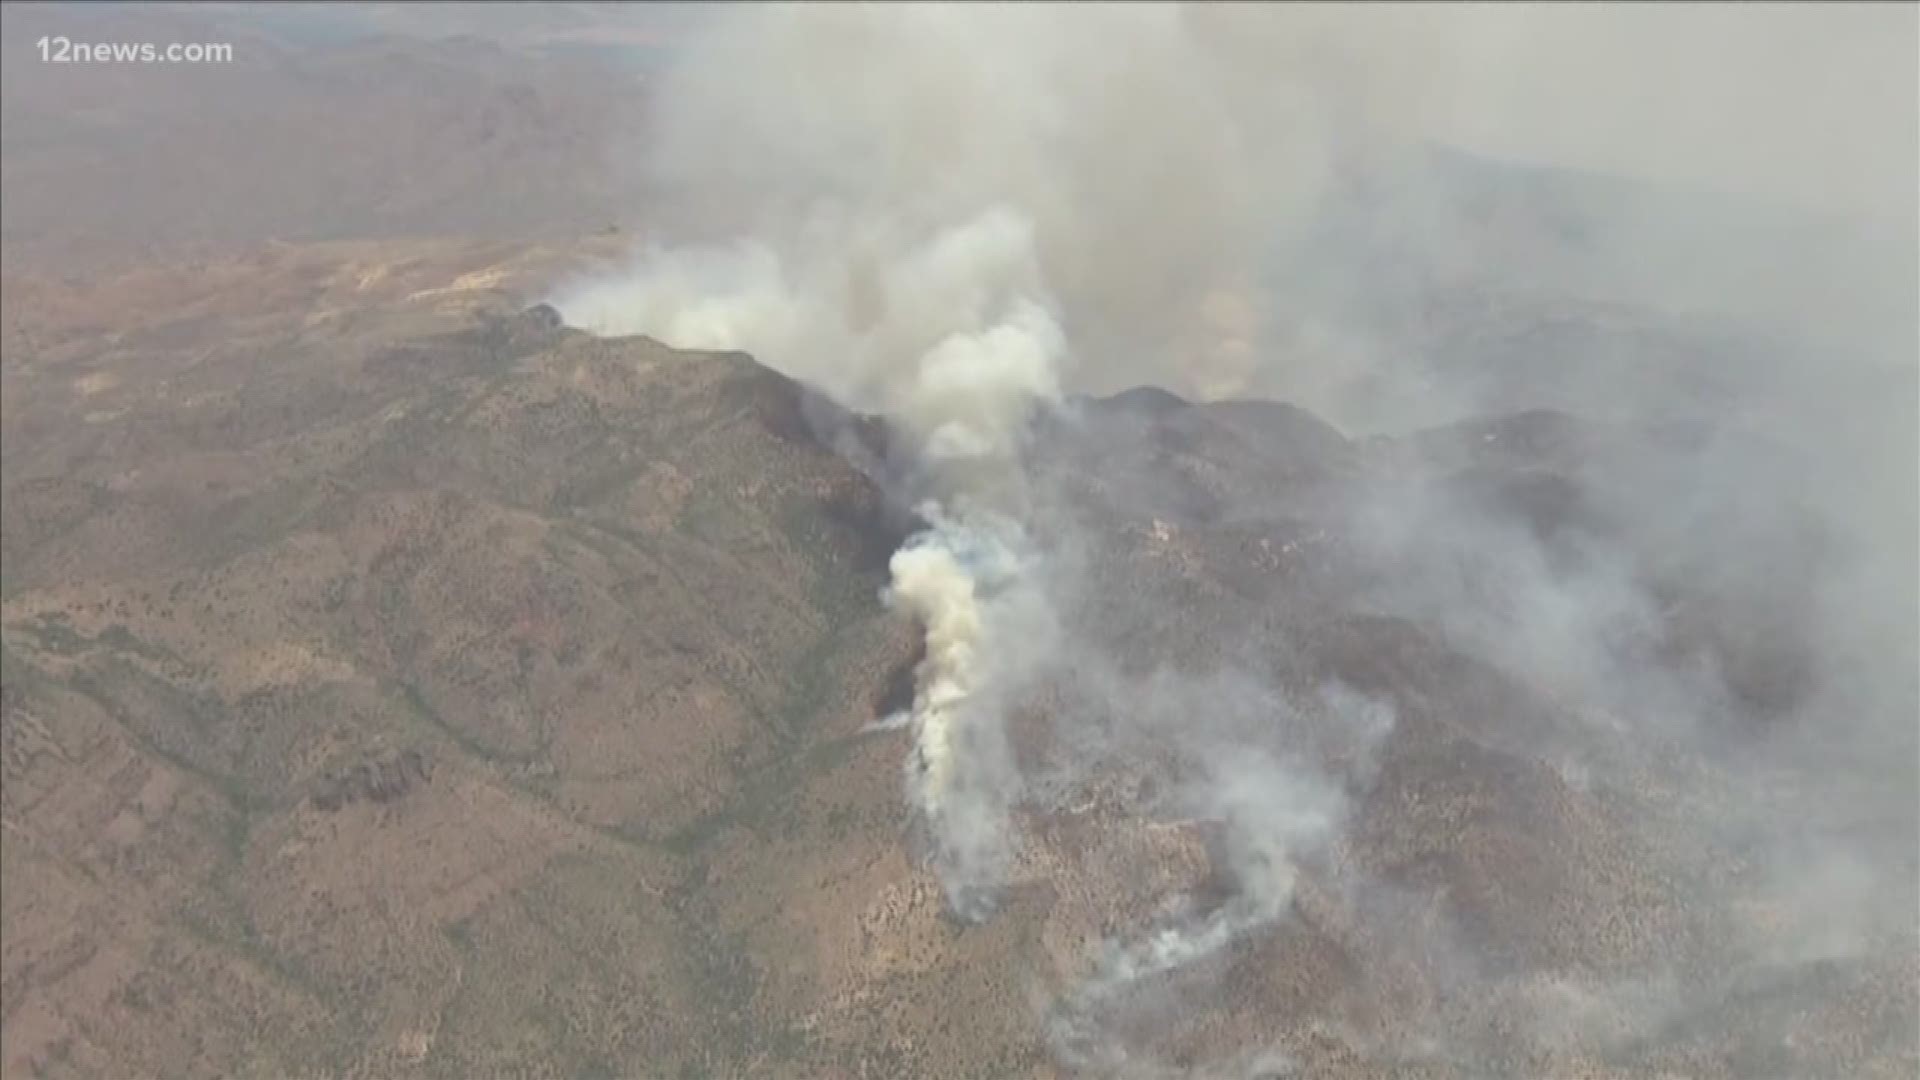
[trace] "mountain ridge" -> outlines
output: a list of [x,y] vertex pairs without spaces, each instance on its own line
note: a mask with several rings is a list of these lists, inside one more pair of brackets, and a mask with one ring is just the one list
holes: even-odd
[[[1108,1070],[1114,1053],[1194,1068],[1280,1053],[1318,1075],[1633,1075],[1896,1070],[1912,1049],[1893,1017],[1913,1002],[1894,948],[1754,966],[1744,943],[1813,917],[1760,885],[1761,857],[1715,847],[1747,774],[1691,756],[1689,731],[1612,730],[1461,626],[1368,592],[1380,574],[1451,549],[1445,533],[1396,549],[1371,491],[1473,489],[1481,514],[1575,557],[1608,520],[1601,472],[1638,433],[1542,411],[1402,439],[1348,438],[1303,410],[1273,402],[1190,403],[1151,388],[1077,401],[1035,427],[1027,455],[1039,543],[1080,547],[1057,599],[1086,648],[1018,697],[1009,725],[1030,783],[1011,888],[984,925],[951,919],[900,794],[905,742],[884,722],[908,702],[921,631],[882,603],[888,557],[917,528],[887,425],[845,410],[742,353],[696,353],[565,329],[514,284],[540,257],[465,291],[417,278],[372,284],[354,249],[291,248],[264,270],[354,290],[350,308],[319,298],[260,324],[216,315],[235,337],[208,353],[159,322],[129,331],[153,359],[89,383],[114,345],[84,320],[38,323],[39,350],[7,357],[4,795],[8,1072],[314,1070],[343,1074],[1067,1075]],[[1238,911],[1247,839],[1214,809],[1177,798],[1205,740],[1110,767],[1075,758],[1075,724],[1129,725],[1202,699],[1219,711],[1201,728],[1318,761],[1350,821],[1329,850],[1301,854],[1291,900],[1194,963],[1112,993],[1088,988],[1153,927]],[[1695,1007],[1757,994],[1800,1005]],[[1722,632],[1690,656],[1750,647]],[[1798,1047],[1761,1052],[1782,1023]],[[1820,1020],[1782,1019],[1812,1001]],[[1764,758],[1771,734],[1741,736]]]

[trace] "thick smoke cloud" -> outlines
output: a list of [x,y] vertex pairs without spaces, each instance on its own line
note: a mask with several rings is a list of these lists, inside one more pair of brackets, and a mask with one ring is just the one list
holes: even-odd
[[[1209,677],[1130,670],[1088,645],[1080,573],[1090,528],[1029,465],[1035,417],[1072,419],[1073,395],[1152,383],[1198,399],[1259,395],[1300,402],[1349,431],[1399,433],[1538,405],[1573,410],[1643,442],[1660,422],[1711,422],[1685,470],[1654,454],[1575,452],[1600,528],[1563,535],[1418,470],[1354,487],[1338,510],[1355,542],[1352,605],[1414,621],[1561,704],[1580,723],[1518,737],[1578,788],[1631,755],[1700,754],[1733,789],[1788,768],[1826,774],[1783,801],[1749,800],[1687,824],[1706,842],[1755,847],[1788,933],[1736,949],[1759,967],[1863,953],[1912,914],[1911,812],[1920,634],[1914,380],[1920,264],[1914,241],[1914,11],[1755,9],[1539,8],[806,5],[727,8],[713,14],[654,92],[650,245],[625,272],[578,283],[556,299],[573,324],[693,348],[741,349],[891,423],[913,459],[902,492],[931,524],[893,557],[887,601],[925,627],[904,785],[954,909],[981,919],[1020,862],[1019,813],[1125,758],[1184,760],[1169,813],[1218,823],[1238,891],[1222,906],[1173,912],[1143,936],[1117,938],[1045,1019],[1064,1056],[1104,1067],[1137,1066],[1107,1036],[1102,1011],[1140,985],[1288,916],[1299,866],[1338,845],[1394,711],[1338,685],[1303,703],[1252,666]],[[1521,1025],[1546,1044],[1628,1039],[1695,1008],[1663,975],[1602,985],[1522,988]],[[1101,706],[1055,724],[1066,758],[1041,777],[1017,765],[1009,719],[1032,688],[1070,668]],[[1792,693],[1708,650],[1676,664],[1685,589],[1732,614]],[[1447,146],[1616,174],[1537,176],[1454,153]],[[1289,743],[1330,727],[1348,741],[1338,766]],[[1765,709],[1780,736],[1758,744],[1726,735]],[[1868,823],[1839,848],[1822,816]],[[1457,431],[1406,441],[1432,457]],[[1489,429],[1473,453],[1497,457],[1503,433]],[[1556,328],[1581,319],[1608,331],[1585,336]]]
[[1035,587],[1033,556],[1016,521],[961,505],[963,517],[949,519],[937,502],[925,508],[934,525],[892,556],[888,602],[913,614],[925,628],[925,655],[916,674],[916,692],[910,716],[916,745],[907,762],[906,790],[932,833],[936,859],[955,910],[971,918],[987,914],[1011,857],[1011,811],[1021,792],[1002,719],[1021,682],[1052,654],[1056,630],[1051,610]]
[[651,148],[669,242],[721,245],[702,254],[658,253],[632,276],[572,297],[576,318],[612,329],[644,327],[693,339],[781,345],[782,365],[863,407],[884,408],[893,369],[980,314],[996,291],[1048,296],[1076,353],[1100,358],[1080,372],[1084,385],[1122,385],[1181,372],[1176,389],[1231,385],[1259,329],[1250,291],[1275,230],[1300,220],[1341,168],[1355,167],[1396,127],[1387,113],[1405,102],[1367,102],[1368,71],[1414,79],[1416,50],[1337,33],[1324,13],[1223,12],[1151,6],[834,7],[774,8],[723,14],[663,84]]
[[[1260,316],[1249,299],[1269,230],[1300,218],[1348,157],[1360,160],[1375,123],[1343,56],[1359,42],[1331,34],[1319,15],[1245,20],[1163,7],[825,8],[765,8],[723,16],[669,79],[655,127],[661,189],[674,195],[689,245],[652,248],[630,276],[587,284],[562,300],[571,320],[606,332],[646,332],[685,347],[746,348],[856,407],[885,414],[911,437],[929,480],[935,528],[895,558],[891,600],[921,618],[930,636],[914,709],[909,788],[933,833],[944,878],[955,901],[992,889],[1010,854],[1007,815],[1018,785],[1005,764],[1005,675],[988,655],[1047,603],[1029,565],[983,581],[982,549],[1025,562],[1017,518],[1001,516],[1021,488],[1015,465],[1030,414],[1058,399],[1079,355],[1099,357],[1092,382],[1132,381],[1183,370],[1182,390],[1230,390],[1253,357]],[[1036,641],[1017,646],[1031,663],[1045,660]],[[1292,68],[1299,77],[1255,78],[1257,72]]]
[[[672,340],[780,344],[781,366],[861,408],[881,409],[890,370],[947,333],[941,292],[925,292],[937,237],[986,217],[1025,221],[1024,250],[1004,223],[981,230],[972,286],[1046,291],[1080,362],[1065,381],[1090,392],[1151,383],[1208,398],[1250,392],[1298,401],[1338,419],[1425,423],[1468,412],[1481,403],[1452,386],[1421,387],[1435,401],[1387,417],[1350,400],[1406,348],[1401,316],[1378,308],[1400,283],[1512,286],[1768,318],[1770,332],[1817,327],[1910,353],[1913,207],[1920,147],[1912,90],[1913,12],[1771,6],[1744,13],[1566,7],[1041,5],[756,7],[715,13],[657,85],[646,128],[647,230],[663,247],[632,273],[571,297],[577,320],[617,331],[646,327]],[[1678,211],[1594,184],[1581,210],[1595,218],[1577,249],[1534,235],[1487,244],[1421,150],[1436,140],[1505,157],[1680,181],[1698,194]],[[1860,218],[1870,224],[1841,241],[1791,223],[1757,237],[1744,207],[1791,206],[1807,221]],[[1330,194],[1357,208],[1370,235],[1323,234]]]

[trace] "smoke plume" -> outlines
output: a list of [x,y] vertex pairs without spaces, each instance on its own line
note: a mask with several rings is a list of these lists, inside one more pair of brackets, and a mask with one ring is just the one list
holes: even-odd
[[[1224,904],[1180,906],[1138,936],[1118,935],[1046,1017],[1065,1056],[1102,1068],[1133,1068],[1103,1014],[1137,989],[1289,917],[1302,864],[1341,847],[1402,708],[1553,771],[1570,791],[1628,790],[1683,757],[1723,799],[1695,813],[1660,806],[1636,825],[1662,841],[1748,850],[1764,881],[1701,883],[1689,902],[1707,912],[1759,895],[1795,939],[1754,943],[1715,929],[1736,974],[1689,986],[1658,970],[1580,988],[1554,974],[1506,980],[1470,959],[1435,985],[1486,983],[1545,1011],[1520,1023],[1555,1053],[1607,1025],[1551,1021],[1559,1000],[1641,1030],[1702,1014],[1741,980],[1897,938],[1911,903],[1916,689],[1916,313],[1914,57],[1913,9],[1843,11],[1830,27],[1808,9],[1604,8],[831,4],[730,7],[713,12],[660,83],[648,119],[649,243],[626,271],[575,284],[555,301],[574,325],[696,348],[741,349],[890,424],[908,447],[895,482],[929,525],[893,555],[886,601],[924,627],[904,785],[953,910],[983,920],[1021,859],[1016,821],[1119,762],[1175,776],[1160,812],[1217,825],[1236,891]],[[1192,398],[1275,397],[1303,404],[1348,432],[1394,435],[1386,447],[1332,433],[1349,485],[1311,505],[1344,534],[1340,603],[1367,619],[1416,623],[1493,675],[1527,685],[1554,720],[1498,728],[1493,717],[1426,718],[1420,692],[1328,686],[1302,662],[1203,644],[1155,598],[1087,576],[1111,527],[1074,500],[1079,479],[1034,463],[1040,428],[1059,446],[1089,429],[1084,396],[1145,383]],[[1555,458],[1580,498],[1546,482],[1488,493],[1485,477],[1563,437],[1547,412],[1478,427],[1468,418],[1543,409],[1577,411],[1603,433]],[[1181,498],[1157,486],[1158,450],[1121,446],[1139,478],[1101,478],[1106,504],[1153,508],[1153,541],[1177,545]],[[1055,710],[1046,776],[1023,774],[1010,726],[1026,698],[1048,680],[1074,682],[1081,704]],[[1206,491],[1211,524],[1273,523],[1280,495],[1217,484]],[[1477,1024],[1479,994],[1436,992],[1435,1028]],[[1798,786],[1774,803],[1736,794],[1789,771]],[[1243,600],[1257,626],[1324,613],[1262,610],[1254,584]],[[1175,672],[1169,655],[1211,648],[1211,673]],[[1317,550],[1326,528],[1278,545],[1290,557]],[[1811,929],[1820,909],[1840,913],[1849,930]],[[1166,655],[1120,656],[1142,639]]]
[[[646,252],[630,274],[578,287],[561,302],[571,321],[605,332],[645,332],[686,348],[745,348],[858,408],[883,414],[913,441],[934,526],[894,557],[890,598],[928,628],[914,710],[909,792],[933,833],[943,878],[955,903],[991,890],[1009,857],[1008,811],[1016,793],[1001,727],[1011,651],[1038,667],[1047,657],[1030,633],[1014,648],[1002,643],[1047,607],[1035,550],[1021,537],[1020,443],[1034,409],[1058,403],[1074,355],[1099,356],[1095,384],[1184,370],[1183,388],[1231,389],[1244,378],[1261,318],[1247,298],[1263,252],[1260,232],[1298,216],[1348,157],[1361,158],[1376,123],[1342,67],[1358,40],[1337,37],[1317,14],[1286,23],[1162,7],[766,8],[721,16],[668,82],[655,123],[660,188],[674,197],[688,234]],[[1299,60],[1300,76],[1254,86],[1249,80],[1276,50]],[[778,94],[744,71],[805,90]]]

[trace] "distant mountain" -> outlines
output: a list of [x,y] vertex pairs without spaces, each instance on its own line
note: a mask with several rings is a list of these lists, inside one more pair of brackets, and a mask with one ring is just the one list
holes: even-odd
[[[1611,175],[1496,161],[1434,145],[1402,155],[1334,190],[1309,219],[1277,243],[1269,278],[1280,348],[1308,349],[1328,334],[1344,347],[1339,359],[1277,366],[1251,389],[1286,396],[1308,394],[1346,428],[1397,430],[1481,412],[1547,407],[1631,417],[1656,412],[1696,418],[1772,410],[1825,394],[1805,376],[1911,384],[1916,369],[1911,344],[1920,334],[1912,298],[1920,289],[1920,252],[1899,224],[1838,219],[1795,208]],[[1322,377],[1330,386],[1288,382],[1300,371],[1339,366],[1354,371]]]
[[[222,253],[265,242],[431,234],[524,239],[630,223],[636,210],[625,156],[639,133],[634,116],[645,94],[632,72],[611,66],[591,50],[553,54],[476,36],[381,36],[295,32],[325,14],[304,8],[238,18],[216,6],[8,5],[4,34],[19,51],[3,76],[8,155],[0,170],[8,195],[0,223],[9,261],[56,259],[89,265],[169,254]],[[28,49],[46,34],[83,42],[224,43],[234,50],[230,63],[187,65],[41,63]]]

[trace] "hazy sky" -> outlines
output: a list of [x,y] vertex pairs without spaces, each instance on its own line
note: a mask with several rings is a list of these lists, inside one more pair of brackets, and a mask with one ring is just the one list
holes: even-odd
[[[1579,3],[1406,5],[1325,4],[1328,21],[1379,39],[1409,70],[1398,91],[1419,96],[1432,135],[1498,156],[1630,173],[1825,208],[1912,221],[1920,184],[1920,6],[1912,3]],[[575,6],[616,20],[659,20],[633,9],[603,9]]]
[[[1615,171],[1912,222],[1920,183],[1920,5],[1909,3],[1577,3],[1409,5],[1325,4],[1319,12],[1343,33],[1375,38],[1405,71],[1405,81],[1383,90],[1417,97],[1423,125],[1439,139],[1502,157]],[[422,13],[407,5],[355,5],[371,27],[406,33],[473,33],[486,37],[613,39],[634,35],[667,47],[712,13],[701,6],[571,4],[434,5]],[[323,5],[320,13],[342,18],[344,6]]]
[[1454,8],[1446,16],[1464,32],[1447,37],[1462,61],[1450,74],[1452,115],[1442,118],[1441,129],[1469,146],[1519,157],[1621,170],[1809,204],[1913,220],[1920,181],[1920,7],[1909,3],[1837,4],[1536,4]]

